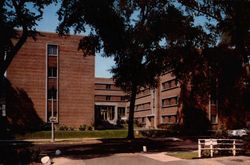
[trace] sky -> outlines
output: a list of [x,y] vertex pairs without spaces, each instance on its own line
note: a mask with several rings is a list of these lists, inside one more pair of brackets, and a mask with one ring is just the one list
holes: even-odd
[[[59,21],[58,22],[58,17],[56,13],[58,10],[60,6],[60,4],[54,5],[56,4],[53,4],[45,8],[43,17],[38,23],[37,30],[47,32],[55,32]],[[113,58],[102,57],[101,54],[102,53],[96,53],[95,64],[95,77],[103,77],[108,78],[112,77],[112,74],[108,71],[112,68],[111,67],[115,65],[114,62]],[[204,25],[206,19],[203,18],[205,17],[199,17],[194,21],[195,25]]]
[[[36,27],[38,31],[49,32],[55,32],[59,21],[58,22],[58,17],[56,13],[59,8],[59,5],[54,5],[54,4],[45,8],[43,18],[38,22],[38,26]],[[108,78],[112,77],[112,75],[109,71],[114,64],[114,62],[112,58],[107,58],[102,57],[100,53],[98,53],[96,54],[95,63],[95,77],[103,77]]]

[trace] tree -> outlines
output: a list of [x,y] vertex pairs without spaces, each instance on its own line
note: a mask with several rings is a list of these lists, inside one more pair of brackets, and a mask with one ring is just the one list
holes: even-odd
[[0,3],[0,25],[1,23],[0,32],[0,76],[2,77],[13,59],[17,53],[21,48],[29,36],[34,38],[37,33],[35,27],[37,22],[41,19],[43,14],[43,10],[45,6],[50,4],[56,0],[38,0],[40,1],[34,0],[2,0]]
[[[11,62],[17,54],[18,52],[26,41],[28,37],[32,37],[35,39],[37,33],[35,27],[37,22],[42,18],[43,12],[44,7],[57,0],[38,0],[40,1],[34,0],[1,0],[0,3],[0,62],[0,106],[7,104],[5,100],[6,96],[6,92],[8,83],[3,76]],[[0,118],[0,125],[1,135],[5,135],[5,125],[7,122],[3,121],[7,118]]]
[[69,33],[72,26],[76,33],[84,31],[88,25],[92,30],[91,37],[83,38],[80,44],[80,48],[88,48],[93,51],[94,46],[98,50],[103,49],[105,56],[113,56],[116,64],[112,69],[114,76],[117,85],[130,94],[129,123],[128,134],[128,138],[134,138],[133,122],[134,118],[134,112],[136,95],[142,87],[154,87],[157,83],[158,77],[169,64],[171,55],[167,51],[173,47],[183,47],[188,45],[193,47],[202,45],[201,38],[207,37],[200,27],[194,27],[192,16],[187,16],[178,8],[174,2],[170,1],[155,0],[151,1],[143,0],[133,0],[129,1],[119,0],[110,0],[100,1],[96,0],[72,1],[64,0],[59,11],[59,16],[60,24],[57,30],[62,34]]
[[[250,43],[249,36],[250,23],[249,19],[250,13],[250,2],[245,0],[233,1],[218,1],[196,0],[187,1],[179,0],[178,1],[187,13],[196,17],[202,17],[208,21],[203,26],[209,33],[217,38],[217,44],[206,48],[202,50],[200,64],[195,66],[203,66],[203,71],[207,70],[206,74],[204,74],[204,80],[196,84],[196,90],[198,85],[208,93],[215,93],[216,96],[219,103],[219,108],[221,117],[225,117],[226,120],[224,124],[228,127],[241,127],[245,124],[241,122],[245,120],[245,112],[250,109],[249,105],[245,99],[250,97],[249,86],[250,81],[249,68],[249,49]],[[186,69],[183,65],[179,70],[178,75],[188,75],[189,71],[194,71],[194,67]]]

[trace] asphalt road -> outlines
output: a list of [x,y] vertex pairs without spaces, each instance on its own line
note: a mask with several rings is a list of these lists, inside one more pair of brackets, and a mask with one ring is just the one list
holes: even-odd
[[[35,151],[37,150],[40,158],[35,160],[33,164],[41,164],[39,160],[42,156],[48,155],[54,161],[54,165],[164,165],[225,165],[250,165],[250,158],[241,156],[233,157],[224,157],[209,159],[201,159],[187,160],[174,158],[166,155],[165,153],[170,151],[192,151],[197,150],[197,141],[188,139],[178,140],[174,140],[163,138],[161,139],[136,139],[132,141],[125,139],[82,139],[66,141],[61,140],[53,144],[49,142],[43,142],[41,143],[25,141],[21,142],[0,142],[0,164],[17,164],[17,162],[25,162],[22,164],[28,164],[30,160],[27,155],[34,156]],[[143,154],[142,150],[143,146],[147,146],[148,152]],[[62,153],[58,156],[55,155],[55,151],[59,149]]]
[[104,157],[89,159],[80,160],[78,159],[71,159],[62,157],[53,159],[55,165],[70,165],[68,164],[77,165],[249,165],[250,163],[250,158],[248,157],[243,156],[231,157],[225,157],[205,159],[186,160],[182,159],[176,160],[171,160],[171,157],[166,156],[167,158],[163,160],[159,159],[147,158],[149,157],[142,155],[144,154],[115,154],[115,155]]

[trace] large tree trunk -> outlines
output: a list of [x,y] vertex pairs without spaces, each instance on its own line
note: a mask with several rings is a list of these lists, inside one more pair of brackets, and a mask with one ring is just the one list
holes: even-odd
[[[7,137],[6,134],[6,118],[5,114],[6,114],[6,110],[7,109],[3,110],[4,105],[6,108],[6,91],[5,93],[6,89],[4,76],[0,75],[0,109],[1,107],[0,114],[0,139],[5,139]],[[5,112],[3,112],[4,110]]]
[[[4,76],[4,74],[14,58],[18,52],[22,47],[28,38],[29,34],[27,27],[23,27],[22,33],[20,37],[16,43],[15,45],[6,45],[6,46],[11,48],[9,50],[5,50],[8,52],[7,53],[5,58],[5,51],[4,51],[2,50],[0,55],[1,55],[3,59],[0,59],[0,76]],[[4,44],[6,44],[5,42]]]
[[135,104],[137,89],[137,85],[134,83],[133,82],[132,89],[130,97],[130,103],[129,114],[128,129],[128,134],[127,138],[130,139],[134,139],[134,112]]

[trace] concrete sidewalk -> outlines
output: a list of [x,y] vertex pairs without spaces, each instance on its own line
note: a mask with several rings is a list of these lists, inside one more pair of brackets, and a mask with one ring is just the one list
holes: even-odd
[[149,154],[145,153],[125,154],[116,154],[106,157],[101,157],[89,159],[79,159],[60,157],[52,159],[54,165],[66,165],[70,164],[79,165],[111,165],[109,164],[116,165],[128,165],[126,164],[133,165],[239,165],[249,165],[250,163],[250,157],[243,156],[239,156],[233,157],[234,156],[226,157],[211,158],[203,159],[191,159],[193,160],[180,159],[175,157],[169,156],[162,152],[163,153]]

